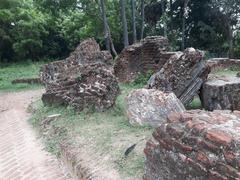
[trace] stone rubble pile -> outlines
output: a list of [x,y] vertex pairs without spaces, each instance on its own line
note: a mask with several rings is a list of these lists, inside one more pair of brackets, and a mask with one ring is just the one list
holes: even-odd
[[150,125],[154,127],[157,127],[162,124],[166,122],[167,115],[172,112],[184,112],[185,108],[178,98],[173,94],[175,93],[164,93],[160,91],[152,89],[138,89],[133,91],[128,95],[126,99],[127,109],[127,116],[129,120],[132,125]]
[[236,111],[232,112],[228,111],[219,111],[209,112],[197,110],[183,113],[171,113],[166,121],[168,122],[163,124],[153,132],[153,138],[147,142],[146,147],[144,151],[146,156],[145,171],[144,180],[168,179],[175,180],[179,180],[194,179],[199,180],[210,179],[215,180],[240,179],[240,111]]
[[194,97],[199,91],[203,83],[207,78],[210,71],[209,67],[205,63],[203,60],[203,53],[193,48],[188,48],[183,52],[179,52],[171,57],[165,64],[160,71],[152,75],[148,83],[148,88],[152,88],[160,90],[166,92],[174,92],[175,94],[181,101],[184,105],[188,105]]
[[99,46],[94,39],[89,39],[82,42],[70,56],[64,60],[51,63],[43,66],[40,72],[41,79],[45,86],[46,91],[42,97],[42,101],[47,105],[70,105],[74,107],[80,111],[86,108],[94,108],[97,110],[101,111],[110,107],[113,106],[117,97],[120,92],[116,77],[114,75],[112,65],[111,67],[112,58],[111,54],[105,51],[100,51]]
[[116,76],[120,82],[133,82],[139,73],[143,73],[144,74],[150,71],[153,72],[157,72],[173,54],[176,54],[173,52],[168,52],[169,50],[169,43],[167,38],[159,36],[154,36],[150,37],[147,37],[140,42],[132,45],[124,49],[119,56],[116,61],[117,62],[115,66],[114,67],[114,71]]
[[229,76],[231,77],[225,77],[210,79],[208,81],[204,83],[201,94],[202,98],[202,104],[205,109],[210,111],[217,110],[240,110],[240,78],[238,77],[233,77]]

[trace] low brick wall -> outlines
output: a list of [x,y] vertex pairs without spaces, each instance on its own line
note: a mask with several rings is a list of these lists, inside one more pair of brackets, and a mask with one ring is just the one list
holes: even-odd
[[228,68],[235,68],[240,69],[240,59],[236,59],[220,58],[215,58],[207,60],[207,63],[210,67],[212,72],[214,72]]
[[224,180],[231,179],[240,179],[240,112],[220,111],[209,112],[197,110],[183,113],[174,113],[169,116],[166,123],[157,128],[153,134],[153,138],[148,141],[144,151],[146,156],[146,163],[144,179],[146,180],[169,179],[173,180],[200,179]]

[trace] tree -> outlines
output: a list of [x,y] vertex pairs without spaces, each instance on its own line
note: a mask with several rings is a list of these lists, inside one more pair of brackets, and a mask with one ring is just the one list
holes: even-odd
[[145,26],[144,22],[145,23],[144,19],[145,21],[145,5],[144,0],[141,0],[141,39],[145,38],[144,37],[144,24]]
[[223,27],[225,24],[225,31],[227,35],[229,47],[229,57],[232,58],[233,56],[233,50],[234,50],[233,46],[233,42],[234,36],[233,38],[233,33],[240,18],[240,12],[239,14],[240,4],[240,0],[212,0],[212,7],[218,10],[221,15],[221,19]]
[[190,0],[184,0],[183,12],[182,21],[182,39],[181,50],[184,50],[185,48],[185,34],[186,24],[186,20],[188,13],[187,15],[188,11],[187,13],[187,7]]
[[133,36],[133,43],[136,43],[137,39],[136,26],[136,14],[135,10],[136,6],[135,4],[135,0],[131,0],[132,12],[132,22]]
[[126,5],[125,0],[120,0],[121,8],[121,15],[123,30],[124,46],[125,47],[127,47],[129,45],[128,34],[128,30],[126,16],[126,12],[125,8],[126,10]]
[[108,26],[107,20],[105,7],[104,0],[100,0],[101,8],[102,17],[104,26],[104,36],[106,48],[110,53],[110,43],[109,39]]

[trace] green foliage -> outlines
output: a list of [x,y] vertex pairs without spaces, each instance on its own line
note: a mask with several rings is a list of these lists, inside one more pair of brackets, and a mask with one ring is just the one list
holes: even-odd
[[153,74],[153,71],[149,70],[146,74],[142,73],[138,74],[138,75],[134,82],[134,85],[138,85],[145,86],[150,78]]
[[240,32],[238,32],[235,39],[234,54],[234,55],[236,58],[240,58]]
[[8,64],[6,65],[0,64],[0,91],[16,91],[30,89],[34,88],[38,88],[41,86],[40,85],[20,84],[11,84],[11,81],[18,78],[30,78],[37,77],[39,73],[40,67],[43,63],[43,62],[34,63],[28,62],[24,62],[26,63],[15,63],[10,65]]
[[[60,0],[56,1],[50,0],[0,0],[0,62],[10,62],[28,59],[35,61],[45,58],[55,59],[66,57],[70,51],[74,49],[79,42],[88,37],[93,37],[104,47],[104,40],[103,25],[100,8],[98,0]],[[213,0],[191,0],[188,6],[188,16],[186,20],[186,46],[192,46],[206,51],[215,56],[225,56],[229,50],[230,39],[229,34],[231,26],[234,33],[234,55],[239,58],[239,38],[239,15],[238,11],[240,4],[239,0],[237,1],[232,0],[230,1],[223,0],[219,1]],[[182,24],[183,0],[175,0],[171,6],[169,1],[163,2],[159,0],[153,1],[145,1],[145,30],[144,35],[162,35],[166,32],[171,45],[171,50],[179,50],[181,43],[181,39],[182,33],[181,28]],[[107,18],[115,48],[119,53],[123,47],[123,38],[120,9],[119,1],[105,0]],[[132,28],[131,5],[130,1],[126,1],[126,13],[128,24],[129,38],[131,43],[133,33]],[[141,28],[141,5],[140,1],[136,1],[136,21],[137,35],[139,40]],[[165,13],[161,12],[164,8]],[[164,6],[162,10],[162,3]]]

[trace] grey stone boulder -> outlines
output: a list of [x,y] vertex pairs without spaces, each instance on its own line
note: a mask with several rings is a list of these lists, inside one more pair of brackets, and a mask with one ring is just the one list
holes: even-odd
[[127,116],[129,120],[132,125],[149,125],[155,127],[157,127],[163,123],[165,123],[167,118],[168,114],[174,112],[184,112],[185,110],[184,106],[183,105],[180,100],[176,97],[174,93],[165,93],[161,91],[152,89],[136,89],[138,90],[134,90],[126,97],[127,111]]

